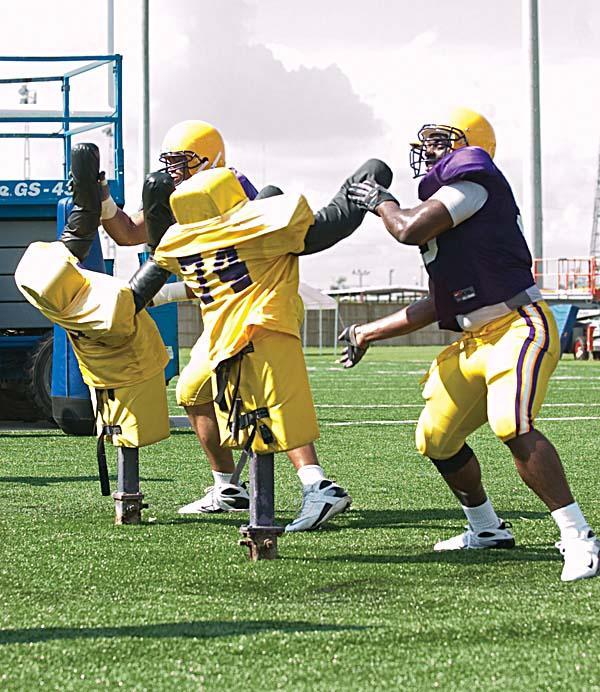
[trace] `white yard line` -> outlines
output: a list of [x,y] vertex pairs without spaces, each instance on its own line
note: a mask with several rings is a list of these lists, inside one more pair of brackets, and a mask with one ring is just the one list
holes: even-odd
[[[320,427],[340,427],[363,426],[382,426],[405,425],[413,425],[417,423],[417,419],[403,419],[401,420],[371,420],[349,421],[326,421],[320,422]],[[556,422],[563,421],[567,422],[576,421],[593,421],[600,420],[600,416],[574,416],[570,417],[538,417],[536,421]],[[187,416],[170,416],[170,427],[173,429],[191,429]]]

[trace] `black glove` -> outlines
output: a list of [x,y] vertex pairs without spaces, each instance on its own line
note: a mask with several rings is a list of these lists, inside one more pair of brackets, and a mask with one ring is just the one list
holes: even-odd
[[397,200],[391,194],[388,190],[370,179],[363,180],[365,181],[353,183],[348,187],[347,194],[348,199],[359,207],[367,210],[375,214],[378,206],[385,201],[392,201],[398,204]]
[[358,325],[353,324],[344,329],[337,339],[345,343],[345,347],[339,362],[346,368],[350,368],[354,366],[362,359],[368,348],[368,346],[364,347],[359,347],[356,338],[356,329]]

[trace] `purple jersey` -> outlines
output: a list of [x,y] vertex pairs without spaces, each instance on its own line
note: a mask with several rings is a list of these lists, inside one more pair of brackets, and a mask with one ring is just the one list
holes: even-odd
[[483,207],[471,217],[436,237],[420,248],[426,268],[433,285],[434,300],[440,328],[462,331],[455,316],[469,313],[481,308],[504,302],[535,284],[531,271],[532,258],[521,230],[519,212],[510,186],[490,157],[482,148],[469,146],[457,150],[436,163],[419,183],[419,198],[425,202],[441,187],[462,180],[472,181],[485,187],[489,197]]
[[229,168],[236,176],[249,200],[254,200],[258,193],[257,189],[253,185],[248,179],[245,175],[239,172],[233,168]]

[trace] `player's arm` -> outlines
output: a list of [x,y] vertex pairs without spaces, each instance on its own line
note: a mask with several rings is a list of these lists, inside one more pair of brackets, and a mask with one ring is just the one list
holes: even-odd
[[346,344],[340,361],[346,369],[352,367],[360,361],[371,343],[382,340],[411,333],[432,323],[437,320],[433,297],[430,295],[411,304],[392,314],[372,322],[359,325],[355,324],[348,327],[340,334],[339,339]]
[[131,217],[118,207],[110,194],[108,185],[103,172],[100,176],[101,204],[101,215],[100,219],[104,229],[117,245],[122,246],[130,246],[147,243],[147,231],[143,212],[138,212]]
[[483,207],[488,197],[487,190],[482,185],[469,181],[460,181],[442,187],[426,201],[411,209],[402,209],[398,203],[384,198],[386,191],[370,181],[365,181],[351,186],[347,196],[356,203],[381,217],[388,232],[400,243],[411,245],[422,245],[437,236],[451,229],[473,215]]
[[434,302],[431,295],[407,305],[397,312],[374,321],[356,327],[357,342],[360,347],[365,347],[374,342],[411,333],[431,324],[437,320]]

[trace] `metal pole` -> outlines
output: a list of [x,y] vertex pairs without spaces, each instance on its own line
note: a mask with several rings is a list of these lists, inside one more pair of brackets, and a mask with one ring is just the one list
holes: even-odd
[[525,223],[531,227],[533,253],[535,260],[542,260],[544,255],[543,248],[541,157],[540,112],[539,75],[539,45],[538,4],[537,0],[523,0],[522,8],[523,46],[526,53],[528,82],[527,95],[529,126],[529,134],[527,140],[527,155],[524,162],[523,188],[525,203]]
[[[114,0],[107,0],[107,55],[114,55]],[[113,75],[113,65],[109,64],[107,67],[107,78],[108,102],[110,107],[114,108],[115,104],[114,84]]]
[[322,308],[320,305],[319,307],[318,321],[319,333],[319,355],[323,354],[322,353],[323,341],[322,335],[323,329],[322,312]]
[[334,356],[338,355],[337,354],[337,350],[338,344],[337,334],[339,323],[339,299],[337,295],[335,299],[336,301],[334,321],[334,327],[333,340],[334,338],[333,348]]
[[143,27],[142,31],[143,57],[143,132],[142,153],[144,178],[150,171],[150,122],[149,87],[149,0],[142,0],[142,8],[143,16],[142,23]]
[[148,506],[143,501],[143,495],[140,491],[139,476],[139,452],[138,448],[117,447],[117,490],[112,496],[115,501],[115,521],[116,525],[127,524],[139,524],[141,520],[141,510]]
[[600,233],[599,227],[600,217],[600,154],[599,152],[598,163],[598,170],[597,174],[594,204],[592,234],[590,248],[590,255],[593,257],[597,257],[600,253],[600,241],[599,237]]
[[249,549],[249,558],[254,561],[266,559],[273,559],[277,557],[277,539],[284,531],[283,527],[275,525],[274,488],[274,454],[268,454],[256,455],[252,450],[249,462],[249,473],[250,489],[249,524],[241,527],[240,532],[243,538],[239,543]]

